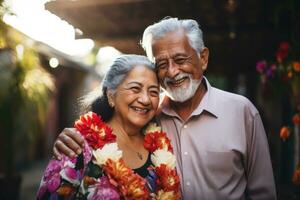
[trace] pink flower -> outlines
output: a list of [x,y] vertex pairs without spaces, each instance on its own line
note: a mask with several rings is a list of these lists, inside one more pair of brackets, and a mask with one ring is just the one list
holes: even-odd
[[51,193],[55,192],[56,190],[60,185],[61,180],[60,179],[60,175],[58,174],[54,174],[48,182],[46,183],[48,191]]
[[79,180],[81,175],[80,172],[81,171],[74,170],[76,169],[69,167],[67,167],[63,169],[60,173],[61,177],[66,180],[73,184],[78,185],[80,184]]
[[43,195],[46,193],[47,189],[47,185],[43,184],[42,184],[38,191],[37,198],[38,199],[42,199]]
[[45,171],[41,186],[40,186],[37,197],[39,198],[40,200],[47,190],[52,193],[53,192],[59,187],[61,181],[59,173],[61,169],[61,161],[55,160],[50,160],[50,161]]
[[120,198],[120,196],[118,192],[115,188],[109,181],[109,180],[106,176],[102,176],[104,177],[99,178],[99,182],[96,184],[94,185],[96,186],[95,189],[93,196],[90,198],[87,199],[96,200],[119,200]]
[[85,141],[83,149],[84,165],[87,166],[87,165],[90,161],[92,157],[92,150],[89,146],[87,142],[88,141]]
[[61,166],[60,161],[56,160],[50,160],[50,161],[46,169],[44,175],[44,179],[43,179],[46,183],[50,178],[51,180],[52,176],[59,173],[61,169]]
[[267,65],[266,61],[264,60],[257,62],[256,66],[256,70],[260,73],[264,73],[262,72],[266,69]]

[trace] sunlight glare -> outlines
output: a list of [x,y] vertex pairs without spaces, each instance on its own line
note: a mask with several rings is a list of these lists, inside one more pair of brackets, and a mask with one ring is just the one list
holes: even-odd
[[94,42],[90,39],[85,39],[75,40],[75,30],[73,26],[62,20],[60,18],[46,10],[45,11],[44,5],[48,0],[6,0],[7,4],[15,15],[10,15],[6,14],[4,17],[4,21],[8,24],[12,26],[35,40],[43,42],[64,53],[74,56],[82,56],[88,53],[94,46]]

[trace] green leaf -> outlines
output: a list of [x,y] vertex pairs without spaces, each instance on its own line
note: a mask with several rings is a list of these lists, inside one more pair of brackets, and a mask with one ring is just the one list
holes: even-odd
[[102,176],[103,174],[102,168],[95,164],[91,161],[88,164],[88,165],[86,173],[87,176],[98,178]]

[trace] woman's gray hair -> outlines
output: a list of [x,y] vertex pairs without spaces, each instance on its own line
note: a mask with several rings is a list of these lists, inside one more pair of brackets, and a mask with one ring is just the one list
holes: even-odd
[[110,90],[114,93],[117,88],[124,80],[128,74],[134,67],[139,66],[144,66],[150,69],[155,72],[155,67],[154,65],[147,57],[139,55],[130,54],[128,55],[124,55],[117,58],[112,65],[106,74],[103,80],[102,87],[103,93],[105,89],[106,90]]
[[200,54],[204,47],[203,36],[203,35],[198,23],[194,20],[190,19],[180,20],[177,18],[166,18],[154,24],[149,26],[145,29],[141,43],[142,46],[146,52],[146,53],[148,57],[151,61],[154,61],[152,50],[152,45],[153,41],[159,39],[165,35],[165,34],[178,30],[182,29],[185,31],[188,38],[189,43],[194,50],[199,54]]

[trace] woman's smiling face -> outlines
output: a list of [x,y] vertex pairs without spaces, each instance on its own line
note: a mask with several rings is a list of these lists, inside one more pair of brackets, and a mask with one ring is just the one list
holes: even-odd
[[133,68],[127,75],[123,82],[118,86],[115,92],[112,96],[112,100],[115,106],[115,110],[114,115],[122,124],[126,124],[126,126],[132,126],[137,128],[141,128],[147,124],[154,116],[158,107],[159,101],[159,84],[155,72],[144,66],[138,65]]

